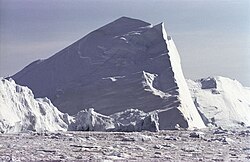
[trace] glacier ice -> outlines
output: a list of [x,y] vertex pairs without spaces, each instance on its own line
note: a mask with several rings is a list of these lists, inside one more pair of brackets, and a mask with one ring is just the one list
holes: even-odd
[[75,119],[69,126],[69,130],[86,131],[107,131],[115,128],[114,124],[113,119],[109,117],[95,112],[93,108],[91,108],[89,109],[83,110],[77,113],[75,117]]
[[[48,131],[119,131],[127,132],[138,131],[159,131],[160,124],[169,124],[167,123],[159,123],[159,115],[163,115],[158,110],[146,113],[137,109],[129,109],[109,115],[103,115],[96,112],[93,108],[82,110],[73,116],[59,112],[53,105],[48,98],[40,98],[34,99],[34,96],[31,90],[26,87],[17,85],[12,79],[9,80],[1,79],[0,88],[0,133],[11,133],[27,131],[35,131],[39,132]],[[250,113],[249,110],[250,89],[244,87],[237,81],[222,77],[211,77],[195,81],[187,80],[194,101],[204,122],[208,126],[213,126],[227,128],[249,126]],[[167,117],[177,121],[181,119],[176,118],[176,112],[172,112]]]
[[[222,77],[212,77],[201,79],[196,81],[186,80],[183,75],[181,65],[180,58],[173,39],[166,33],[163,22],[155,25],[139,20],[126,17],[122,17],[94,31],[47,59],[35,61],[16,74],[12,76],[18,84],[27,86],[32,89],[36,97],[48,97],[52,103],[48,99],[36,99],[36,104],[39,109],[39,115],[46,116],[46,121],[54,117],[49,117],[44,107],[57,112],[53,107],[52,102],[59,110],[64,113],[55,113],[69,129],[78,130],[102,130],[109,131],[114,130],[133,131],[147,130],[156,131],[159,129],[175,129],[176,127],[189,128],[203,128],[207,125],[220,126],[250,126],[249,107],[249,88],[246,88],[236,81]],[[0,126],[6,129],[8,124],[16,129],[20,129],[16,118],[8,120],[1,120]],[[37,116],[31,115],[30,119],[24,121],[26,124],[25,129],[41,129],[40,126],[28,126],[28,123],[37,123]],[[22,94],[23,88],[16,86],[15,90],[19,95]],[[28,102],[18,99],[22,104],[30,106]],[[9,116],[4,108],[1,113]],[[67,129],[63,126],[59,126],[56,129]],[[53,129],[55,128],[51,126],[45,129]],[[3,98],[1,103],[7,102]],[[125,116],[125,113],[127,117],[122,118],[118,116]],[[9,95],[3,93],[5,97]],[[8,102],[12,102],[9,98]],[[26,113],[29,115],[33,113]],[[71,115],[63,114],[68,113]]]
[[18,84],[27,86],[32,89],[36,97],[48,97],[57,108],[61,111],[72,115],[82,110],[92,107],[98,112],[105,115],[109,115],[129,109],[138,109],[148,113],[153,111],[157,111],[159,116],[159,129],[174,129],[176,125],[186,128],[203,128],[205,126],[193,102],[182,72],[179,55],[172,38],[166,34],[163,22],[155,25],[139,20],[126,17],[122,17],[92,32],[49,58],[42,61],[37,61],[29,65],[12,77]]
[[250,126],[250,89],[242,86],[238,81],[223,77],[218,76],[216,77],[210,77],[197,80],[198,81],[187,80],[188,85],[194,101],[206,125],[211,126],[223,127],[224,128],[235,127]]
[[93,108],[89,108],[91,109],[86,109],[79,112],[76,115],[73,122],[69,125],[69,130],[86,131],[118,131],[127,132],[140,131],[145,130],[154,132],[159,131],[159,126],[157,113],[151,112],[153,113],[145,113],[142,111],[134,109],[130,109],[107,116],[95,112]]
[[44,131],[66,131],[68,127],[69,120],[72,120],[67,115],[60,112],[53,105],[48,98],[41,98],[35,99],[33,94],[31,90],[26,87],[20,86],[16,84],[14,80],[10,79],[11,80],[1,79],[0,84],[0,132],[5,133],[11,133],[25,131],[35,131],[39,132]]
[[156,132],[157,131],[159,131],[159,119],[158,114],[159,113],[155,112],[146,113],[140,110],[136,109],[127,109],[127,110],[110,115],[111,118],[113,118],[116,124],[116,126],[113,131],[129,131],[127,132],[136,131],[140,131],[144,130]]
[[22,86],[16,84],[14,80],[1,79],[0,86],[0,133],[13,133],[29,131],[43,132],[46,131],[67,131],[65,130],[74,131],[125,131],[129,132],[134,131],[140,131],[144,130],[153,131],[159,131],[159,126],[157,113],[153,112],[149,113],[144,113],[143,111],[130,109],[123,112],[116,113],[112,115],[108,116],[103,115],[99,113],[95,112],[93,108],[88,109],[80,111],[76,115],[72,116],[61,112],[56,109],[48,98],[39,98],[35,99],[33,94],[31,90],[26,87]]

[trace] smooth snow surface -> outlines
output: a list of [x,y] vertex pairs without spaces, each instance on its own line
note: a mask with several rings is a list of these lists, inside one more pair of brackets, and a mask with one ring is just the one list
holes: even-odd
[[59,130],[66,131],[68,126],[67,124],[68,118],[67,114],[64,114],[58,111],[56,107],[55,108],[48,98],[44,98],[34,99],[34,96],[31,90],[26,87],[20,86],[15,84],[14,80],[1,79],[0,84],[0,132],[5,133],[11,133],[25,131],[29,130],[38,132],[45,131],[57,131]]
[[48,97],[62,112],[66,112],[72,115],[84,109],[93,108],[98,112],[108,115],[128,109],[137,109],[149,112],[157,110],[159,114],[160,129],[173,129],[178,125],[185,128],[190,128],[194,127],[201,128],[205,127],[203,122],[193,103],[185,80],[182,72],[179,55],[172,38],[166,34],[163,23],[154,26],[146,22],[140,20],[124,17],[118,19],[90,33],[81,39],[46,60],[35,61],[13,76],[13,78],[17,83],[30,87],[34,93],[36,97]]
[[190,90],[194,101],[206,125],[210,125],[224,127],[235,127],[250,126],[250,89],[242,86],[238,81],[223,77],[208,77],[210,78],[201,79],[196,81],[188,80],[187,81]]

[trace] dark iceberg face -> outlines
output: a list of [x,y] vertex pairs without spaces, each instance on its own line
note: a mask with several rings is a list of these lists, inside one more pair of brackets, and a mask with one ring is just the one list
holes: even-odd
[[201,79],[201,82],[200,80],[202,87],[200,88],[205,89],[213,89],[211,88],[216,89],[217,88],[217,84],[215,79],[213,78],[204,78],[206,79]]
[[[81,110],[92,107],[98,112],[107,115],[133,108],[149,112],[156,110],[161,110],[160,113],[174,109],[182,119],[189,124],[178,123],[188,128],[192,122],[192,126],[202,127],[204,125],[192,101],[182,72],[178,54],[173,41],[166,33],[162,22],[154,26],[140,20],[122,17],[90,33],[84,37],[46,60],[34,62],[13,76],[17,83],[30,87],[34,93],[36,97],[48,97],[59,110],[71,114],[75,114]],[[171,124],[166,124],[167,127],[179,124],[171,120]],[[170,118],[166,119],[160,119],[169,123]],[[192,121],[190,115],[194,119]]]

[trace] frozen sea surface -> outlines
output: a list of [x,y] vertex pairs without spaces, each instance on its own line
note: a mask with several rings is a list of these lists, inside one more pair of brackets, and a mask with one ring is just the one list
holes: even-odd
[[250,128],[240,130],[225,130],[221,129],[205,130],[177,130],[154,132],[84,132],[69,132],[47,133],[34,133],[34,132],[14,134],[0,134],[0,161],[250,161]]

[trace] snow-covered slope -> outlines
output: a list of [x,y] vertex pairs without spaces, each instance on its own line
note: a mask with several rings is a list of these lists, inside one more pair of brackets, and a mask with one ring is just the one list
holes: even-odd
[[49,99],[45,98],[34,99],[34,96],[31,90],[26,87],[20,86],[15,84],[14,80],[1,79],[0,84],[0,132],[5,133],[18,132],[30,130],[35,131],[56,131],[60,130],[65,131],[67,130],[67,124],[68,118],[67,114],[63,114],[57,110],[50,101]]
[[81,110],[92,107],[98,112],[107,115],[133,108],[149,112],[156,110],[159,112],[160,129],[173,129],[177,124],[183,127],[194,127],[203,128],[204,124],[192,101],[187,85],[182,72],[179,55],[174,43],[171,37],[167,35],[163,23],[154,26],[146,22],[140,20],[122,17],[90,33],[78,41],[69,46],[48,59],[35,61],[13,76],[12,76],[17,83],[30,87],[34,93],[36,97],[48,97],[62,112],[66,112],[70,114],[75,114]]
[[224,127],[233,127],[246,126],[250,126],[250,89],[242,86],[238,81],[223,77],[208,77],[210,78],[201,79],[196,81],[188,80],[187,81],[190,90],[194,101],[197,107],[201,114],[204,121],[206,125],[212,125]]

